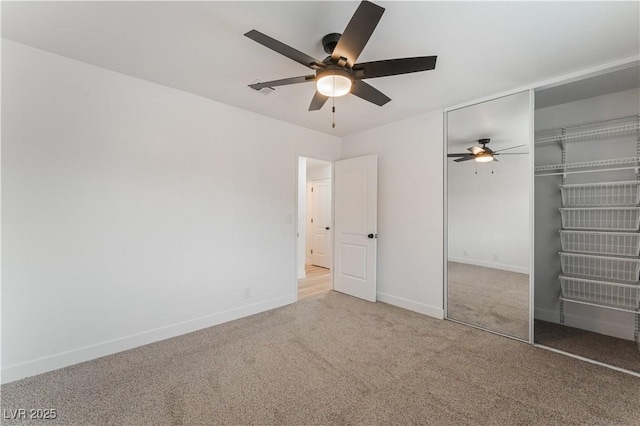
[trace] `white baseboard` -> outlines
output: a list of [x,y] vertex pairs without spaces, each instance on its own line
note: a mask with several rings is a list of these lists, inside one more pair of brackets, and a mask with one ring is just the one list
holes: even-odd
[[394,296],[387,294],[378,292],[376,295],[377,296],[377,300],[392,305],[439,319],[444,319],[444,308],[433,306]]
[[529,274],[529,268],[511,265],[504,264],[472,259],[467,258],[463,258],[449,257],[448,261],[459,263],[467,264],[495,269],[524,274]]
[[7,383],[90,360],[105,356],[192,332],[290,304],[296,303],[296,295],[289,295],[193,319],[163,327],[92,345],[5,367],[0,371],[1,383]]
[[[632,319],[626,324],[615,323],[602,320],[602,318],[573,315],[565,311],[565,318],[564,325],[622,339],[629,340],[634,340],[634,324]],[[555,311],[535,308],[535,319],[541,320],[554,323],[559,324],[559,311]]]
[[559,311],[555,311],[546,309],[535,308],[534,313],[534,318],[543,321],[555,323],[559,323]]

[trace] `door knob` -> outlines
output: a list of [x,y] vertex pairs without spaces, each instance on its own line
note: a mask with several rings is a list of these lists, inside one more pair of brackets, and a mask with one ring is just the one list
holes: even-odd
[[330,227],[327,227],[324,229],[329,230],[330,230]]
[[373,239],[374,238],[374,234],[370,233],[370,235],[369,233],[367,237],[370,239]]

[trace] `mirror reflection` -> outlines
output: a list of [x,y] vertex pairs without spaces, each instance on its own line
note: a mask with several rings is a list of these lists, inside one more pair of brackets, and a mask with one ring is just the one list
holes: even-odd
[[529,341],[530,195],[531,168],[529,151],[530,129],[530,111],[529,92],[523,92],[448,112],[447,119],[448,274],[447,291],[447,318]]

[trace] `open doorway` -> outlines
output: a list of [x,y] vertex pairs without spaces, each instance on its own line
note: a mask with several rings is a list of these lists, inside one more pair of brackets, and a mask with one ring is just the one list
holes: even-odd
[[299,157],[298,203],[298,260],[297,264],[298,274],[298,299],[300,300],[321,295],[333,289],[331,273],[333,260],[332,190],[333,186],[332,178],[333,172],[331,162],[303,157]]

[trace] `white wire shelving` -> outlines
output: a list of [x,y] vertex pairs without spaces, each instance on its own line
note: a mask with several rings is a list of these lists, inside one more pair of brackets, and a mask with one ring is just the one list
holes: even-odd
[[604,231],[627,231],[634,232],[640,230],[640,207],[574,207],[570,208],[560,208],[562,224],[563,229],[579,230]]
[[[632,135],[640,131],[640,122],[636,121],[623,124],[619,124],[607,125],[609,122],[592,123],[570,127],[556,129],[540,132],[535,140],[535,146],[541,146],[562,143],[570,143],[597,139],[619,137]],[[595,125],[603,123],[603,127],[583,130],[578,130],[582,127]],[[637,120],[637,116],[631,116],[620,119],[611,120],[611,122],[620,121],[630,119]],[[573,131],[570,129],[578,129]]]
[[611,280],[628,284],[637,284],[640,272],[640,259],[636,258],[615,257],[598,255],[571,253],[560,252],[562,269],[563,274],[568,274],[592,279]]
[[[561,286],[560,322],[564,324],[564,302],[571,302],[636,313],[635,339],[640,343],[638,331],[640,315],[640,240],[640,207],[562,207],[561,211],[563,228],[560,232],[562,250],[560,254],[562,274],[559,278]],[[592,200],[591,196],[586,195],[586,200]],[[593,196],[603,195],[597,193]]]
[[629,157],[625,158],[620,158],[601,160],[580,162],[540,166],[534,167],[535,176],[565,175],[575,173],[586,173],[603,171],[622,170],[638,170],[640,167],[640,157]]
[[620,256],[638,257],[640,254],[640,233],[634,232],[615,232],[593,231],[567,230],[560,230],[561,242],[561,247],[563,252]]
[[[635,170],[637,174],[640,170],[640,115],[633,115],[614,119],[588,123],[536,132],[535,147],[559,144],[563,150],[562,164],[535,166],[534,171],[536,176],[554,176],[571,174],[618,170]],[[566,144],[621,137],[635,136],[639,144],[636,157],[630,157],[569,163],[565,161],[564,148]]]
[[[635,338],[640,346],[640,136],[640,114],[609,120],[589,123],[537,132],[534,144],[535,148],[558,144],[562,152],[561,164],[542,165],[534,168],[535,176],[562,176],[560,188],[562,203],[561,214],[562,228],[559,232],[562,250],[559,254],[562,271],[559,277],[560,285],[560,322],[564,324],[564,303],[569,302],[635,313]],[[600,159],[591,161],[567,162],[565,145],[610,138],[624,138],[635,143],[635,157]],[[566,175],[577,173],[593,173],[614,170],[635,170],[636,181],[614,182],[599,182],[597,177],[593,183],[566,185]]]
[[640,202],[640,181],[628,181],[624,182],[594,183],[583,184],[561,185],[562,202],[565,207],[608,206],[637,206]]
[[560,276],[561,288],[562,293],[561,300],[568,302],[574,302],[593,306],[602,307],[628,312],[636,313],[637,306],[640,304],[640,286],[636,285],[601,281],[590,279],[572,277],[564,276]]

